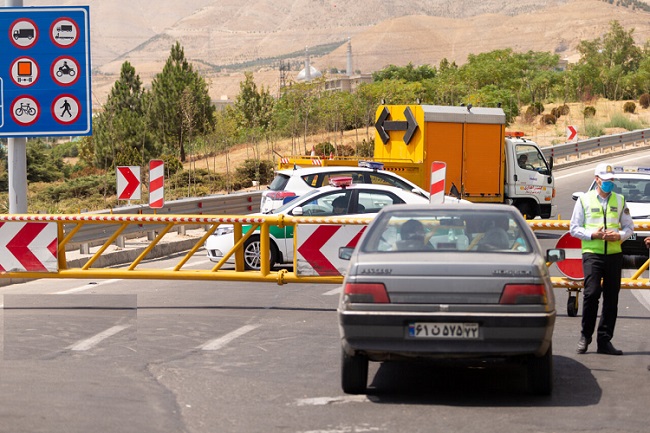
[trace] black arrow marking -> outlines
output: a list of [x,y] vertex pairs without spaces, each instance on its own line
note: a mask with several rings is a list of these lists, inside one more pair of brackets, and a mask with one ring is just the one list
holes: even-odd
[[404,142],[408,145],[418,127],[415,117],[409,107],[406,107],[404,114],[407,120],[405,121],[397,121],[387,120],[390,115],[390,113],[386,107],[384,107],[377,120],[375,126],[378,133],[384,144],[387,144],[390,138],[388,131],[405,131],[404,138]]

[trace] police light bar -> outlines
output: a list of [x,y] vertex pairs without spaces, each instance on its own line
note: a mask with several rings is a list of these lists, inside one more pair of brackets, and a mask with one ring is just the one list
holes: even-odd
[[352,177],[346,176],[348,177],[336,177],[330,178],[329,182],[331,186],[344,188],[348,186],[352,185]]
[[646,167],[626,166],[613,166],[612,168],[615,174],[616,173],[631,173],[646,174],[650,174],[650,167]]
[[358,164],[359,167],[363,167],[368,168],[375,170],[383,170],[384,168],[384,163],[379,162],[367,161],[359,161]]

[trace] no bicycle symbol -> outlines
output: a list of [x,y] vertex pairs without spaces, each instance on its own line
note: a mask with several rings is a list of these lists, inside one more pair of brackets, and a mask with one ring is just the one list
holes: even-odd
[[78,120],[81,112],[81,108],[79,100],[71,94],[63,94],[54,99],[51,107],[51,111],[53,116],[56,121],[62,124],[71,124]]
[[15,123],[22,126],[28,126],[36,122],[40,115],[40,107],[37,100],[28,95],[22,95],[15,99],[11,104],[10,108],[12,117]]

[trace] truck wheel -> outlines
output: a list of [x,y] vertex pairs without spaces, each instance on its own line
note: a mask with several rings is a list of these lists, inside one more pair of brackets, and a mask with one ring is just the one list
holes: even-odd
[[[244,262],[246,270],[254,270],[259,271],[261,267],[261,242],[259,236],[252,236],[244,243]],[[275,246],[271,244],[270,253],[270,268],[273,268],[276,262],[277,255]]]

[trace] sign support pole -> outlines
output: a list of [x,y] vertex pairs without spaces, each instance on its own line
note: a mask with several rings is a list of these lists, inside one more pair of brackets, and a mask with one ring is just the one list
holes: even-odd
[[[8,170],[9,192],[9,214],[22,214],[27,213],[28,208],[27,203],[27,183],[26,160],[26,138],[22,137],[18,138],[8,138]],[[23,7],[23,0],[5,0],[5,6],[10,7]]]

